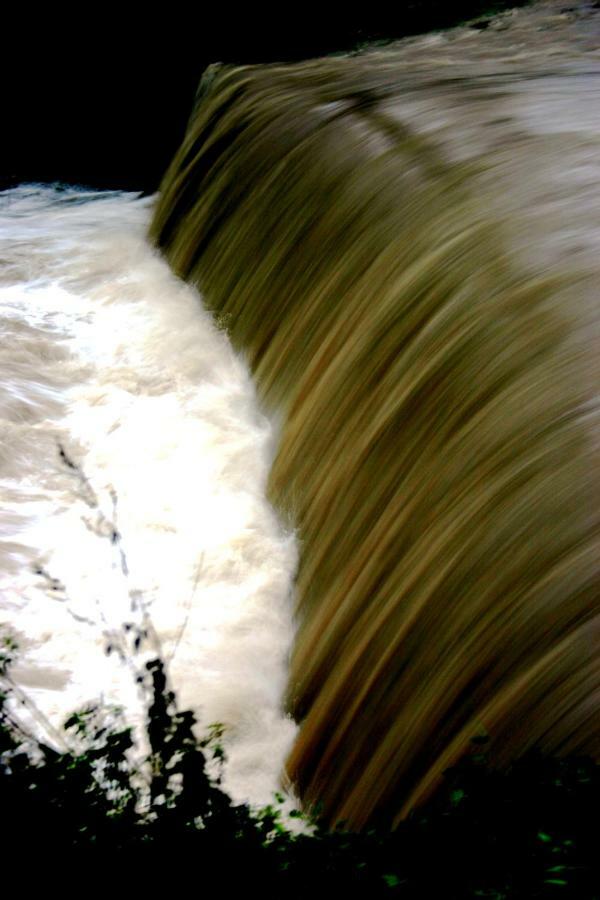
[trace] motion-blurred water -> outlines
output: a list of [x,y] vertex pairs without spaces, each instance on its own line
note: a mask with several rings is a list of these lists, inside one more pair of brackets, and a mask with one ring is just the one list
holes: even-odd
[[600,259],[600,194],[597,36],[600,17],[587,3],[565,12],[552,0],[494,20],[484,34],[466,27],[344,57],[313,60],[293,66],[213,67],[203,79],[185,138],[161,184],[150,233],[176,273],[198,287],[250,363],[260,396],[283,422],[267,494],[298,529],[301,550],[297,579],[298,627],[291,662],[287,699],[301,725],[285,769],[306,806],[319,805],[327,819],[365,828],[374,821],[396,823],[435,791],[444,773],[484,731],[495,763],[501,767],[533,747],[545,753],[599,753],[598,709],[599,547],[598,263]]
[[[598,264],[600,257],[600,117],[598,113],[600,14],[592,0],[547,0],[489,21],[404,41],[396,46],[289,66],[213,67],[205,73],[183,142],[153,199],[26,186],[3,196],[3,327],[0,372],[5,391],[2,440],[3,616],[20,630],[25,656],[17,673],[24,690],[53,718],[99,693],[139,707],[131,672],[101,650],[149,612],[183,704],[201,707],[203,722],[224,722],[230,763],[226,785],[238,799],[268,800],[283,767],[306,805],[360,829],[374,821],[395,823],[434,792],[443,774],[484,730],[498,766],[534,747],[546,753],[598,752],[599,541]],[[202,307],[197,293],[177,279],[144,240],[147,229],[175,273],[197,288],[250,366],[264,408],[278,417],[279,432],[261,415],[246,369]],[[298,626],[288,674],[295,544],[265,500],[265,492],[299,535],[301,551],[295,589]],[[281,710],[285,682],[287,703],[301,724],[298,734]]]

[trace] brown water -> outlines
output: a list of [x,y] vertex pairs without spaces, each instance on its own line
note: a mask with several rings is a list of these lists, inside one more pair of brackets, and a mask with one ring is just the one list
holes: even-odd
[[360,827],[377,818],[393,822],[427,796],[474,736],[487,733],[494,758],[502,763],[534,746],[549,752],[599,752],[598,539],[597,269],[600,256],[600,64],[590,38],[599,16],[583,4],[545,43],[541,32],[554,29],[555,3],[502,17],[483,35],[466,28],[369,53],[285,67],[212,68],[204,79],[186,138],[163,183],[151,233],[176,272],[197,285],[235,345],[247,353],[264,405],[280,416],[281,433],[270,481],[270,498],[297,529],[302,552],[297,582],[298,630],[290,671],[288,704],[302,725],[286,769],[308,806],[320,801],[327,817]]

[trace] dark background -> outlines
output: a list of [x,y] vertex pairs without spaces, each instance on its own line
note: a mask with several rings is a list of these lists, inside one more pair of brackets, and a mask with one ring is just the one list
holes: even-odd
[[26,181],[43,182],[59,181],[96,187],[154,191],[184,132],[201,72],[210,62],[258,62],[296,60],[335,51],[353,49],[365,41],[398,37],[447,26],[492,11],[523,5],[526,0],[417,0],[399,0],[386,11],[373,11],[373,6],[324,21],[291,4],[258,15],[257,8],[212,7],[209,16],[201,6],[178,7],[162,4],[154,14],[147,8],[139,20],[122,21],[113,11],[109,18],[101,6],[81,7],[82,21],[57,19],[53,12],[44,16],[32,9],[19,12],[18,20],[1,22],[2,134],[0,141],[0,189]]

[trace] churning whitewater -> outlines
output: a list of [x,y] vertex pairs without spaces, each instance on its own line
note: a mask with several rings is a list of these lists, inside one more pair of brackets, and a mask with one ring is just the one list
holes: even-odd
[[124,705],[134,719],[142,710],[133,674],[106,645],[119,641],[125,623],[136,623],[142,611],[149,615],[181,706],[194,708],[202,725],[223,722],[228,763],[223,784],[237,801],[269,802],[295,735],[294,722],[281,710],[292,634],[292,587],[297,555],[294,536],[284,530],[264,495],[275,444],[273,424],[260,412],[248,370],[203,307],[197,291],[179,281],[144,239],[154,200],[136,194],[29,185],[0,194],[2,269],[0,284],[0,418],[1,422],[0,615],[17,633],[22,655],[14,677],[35,708],[56,728],[74,708],[96,698]]

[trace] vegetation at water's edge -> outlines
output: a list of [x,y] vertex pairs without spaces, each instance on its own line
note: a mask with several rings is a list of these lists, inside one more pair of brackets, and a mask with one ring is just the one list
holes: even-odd
[[559,760],[530,756],[515,763],[507,773],[496,772],[490,764],[483,739],[474,742],[472,753],[448,773],[437,797],[391,833],[383,829],[353,835],[340,827],[330,832],[316,821],[311,833],[292,833],[283,825],[277,797],[272,806],[258,812],[232,802],[208,768],[223,757],[218,727],[202,740],[193,737],[194,714],[178,711],[160,658],[147,663],[142,677],[147,691],[146,756],[135,746],[131,731],[113,711],[90,707],[70,716],[64,726],[74,748],[62,753],[24,733],[15,716],[15,690],[9,672],[17,647],[5,637],[0,660],[3,689],[0,724],[0,798],[4,824],[2,845],[5,874],[15,853],[34,860],[49,859],[84,889],[98,876],[111,878],[112,888],[122,885],[157,889],[159,883],[176,887],[185,876],[205,886],[213,879],[220,896],[232,896],[242,887],[263,897],[468,898],[598,897],[598,862],[594,838],[600,788],[599,767],[584,757]]

